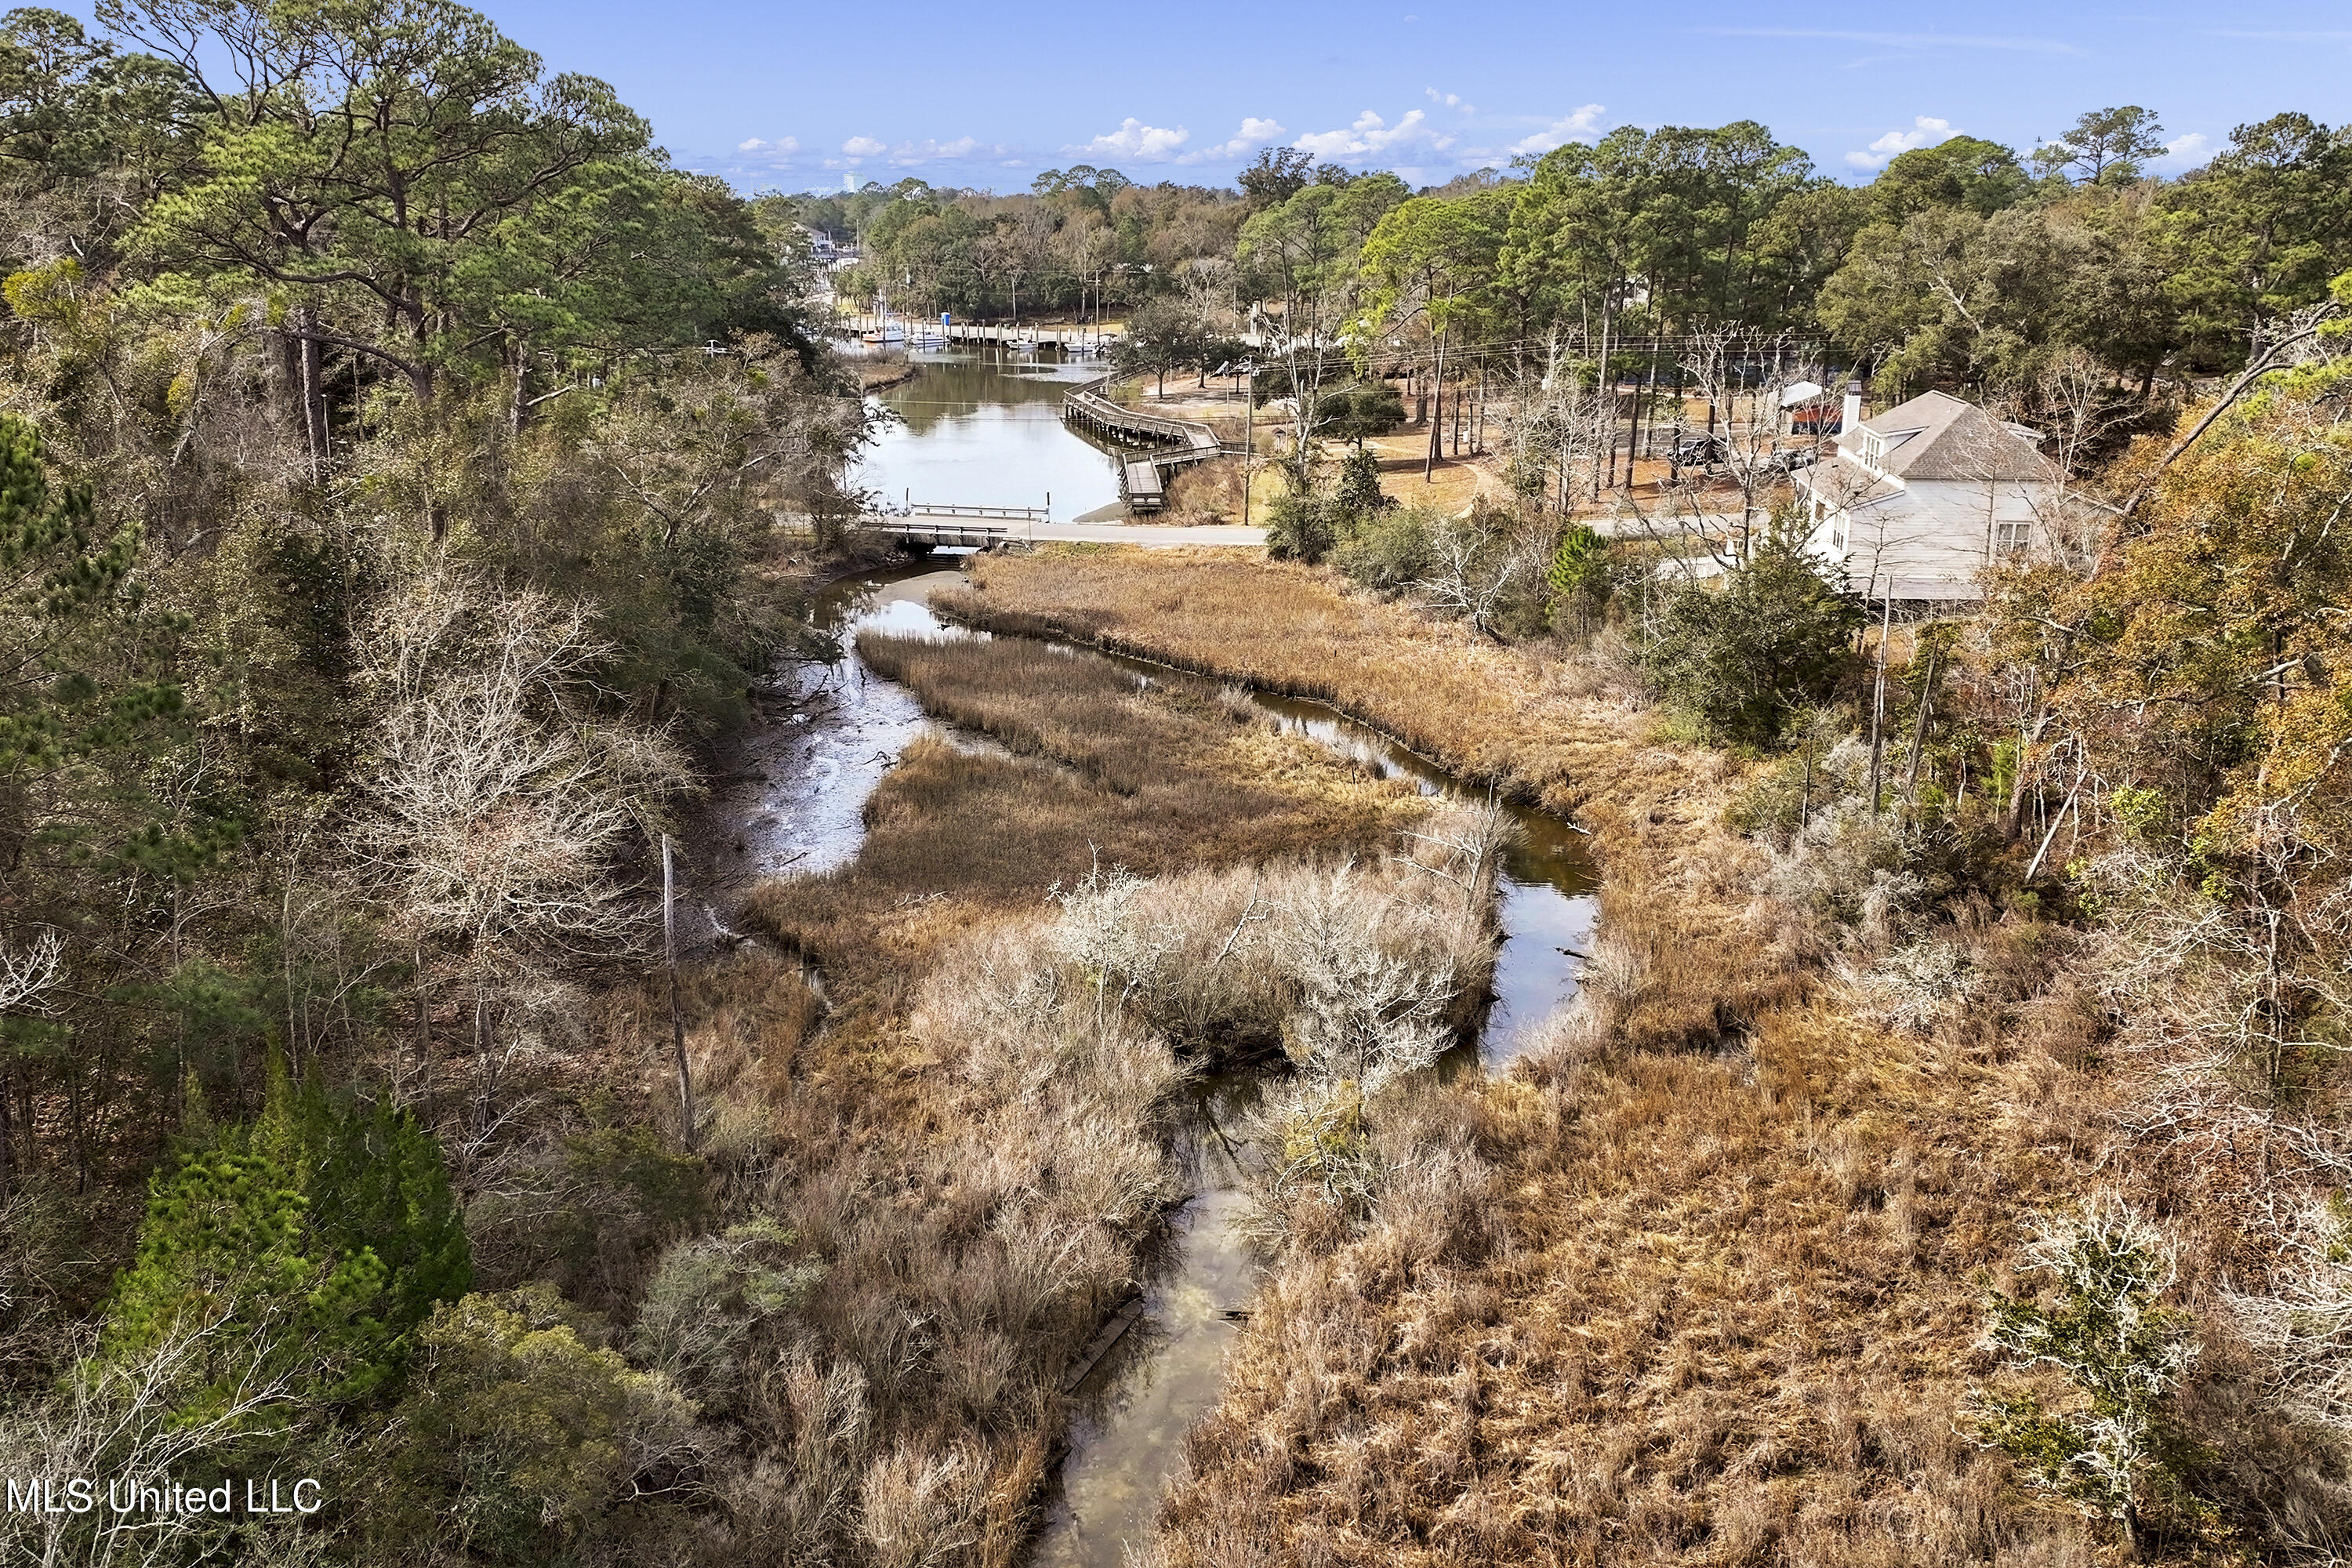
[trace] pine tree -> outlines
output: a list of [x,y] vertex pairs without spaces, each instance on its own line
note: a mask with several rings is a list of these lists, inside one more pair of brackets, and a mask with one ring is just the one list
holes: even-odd
[[1358,525],[1392,504],[1381,487],[1379,455],[1359,441],[1342,461],[1332,503],[1340,532],[1351,533]]
[[228,1405],[236,1389],[282,1383],[300,1405],[360,1399],[398,1378],[415,1332],[438,1302],[457,1299],[470,1281],[470,1262],[458,1210],[436,1143],[406,1110],[334,1104],[315,1075],[298,1087],[273,1058],[263,1111],[252,1123],[221,1129],[154,1177],[135,1260],[118,1279],[99,1356],[119,1363],[145,1357],[177,1334],[202,1328],[211,1340],[199,1382],[181,1394],[181,1417],[193,1420]]

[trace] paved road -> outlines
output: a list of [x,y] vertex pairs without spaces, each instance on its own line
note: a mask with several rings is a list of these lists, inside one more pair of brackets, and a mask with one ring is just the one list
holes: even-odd
[[1202,546],[1263,547],[1265,530],[1257,527],[1234,526],[1201,526],[1197,527],[1080,522],[1042,522],[1011,529],[1013,539],[1031,538],[1039,542],[1117,542],[1164,548]]

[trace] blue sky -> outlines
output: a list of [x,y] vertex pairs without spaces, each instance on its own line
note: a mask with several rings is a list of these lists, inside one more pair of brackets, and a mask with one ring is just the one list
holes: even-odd
[[1624,125],[1709,124],[1752,117],[1810,152],[1823,172],[1862,180],[1895,152],[1961,131],[2027,149],[2089,109],[2129,101],[2157,109],[2184,169],[2240,123],[2295,108],[2334,125],[2352,117],[2352,3],[2302,0],[2243,10],[2179,0],[2111,7],[1996,0],[1956,5],[1832,4],[1569,4],[1218,0],[1150,5],[1129,0],[1027,0],[1016,6],[896,0],[877,5],[752,4],[752,0],[489,0],[480,7],[553,68],[608,79],[686,166],[724,174],[743,190],[840,188],[843,175],[1025,190],[1036,171],[1078,161],[1116,166],[1135,178],[1223,183],[1263,145],[1299,144],[1353,167],[1390,167],[1422,184]]

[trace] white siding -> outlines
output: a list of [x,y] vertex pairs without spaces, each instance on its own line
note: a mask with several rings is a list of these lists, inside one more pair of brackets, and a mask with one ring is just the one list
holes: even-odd
[[2029,552],[2045,544],[2037,517],[2038,485],[2029,481],[1979,482],[1914,480],[1888,498],[1850,509],[1836,508],[1813,496],[1811,548],[1823,561],[1842,566],[1853,587],[1877,597],[1891,584],[1897,598],[1969,597],[1980,574],[1994,559],[1998,523],[2025,524]]

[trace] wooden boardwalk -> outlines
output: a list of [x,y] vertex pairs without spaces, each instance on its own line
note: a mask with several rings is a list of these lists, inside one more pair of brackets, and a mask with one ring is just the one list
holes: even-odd
[[1173,469],[1223,455],[1226,449],[1211,426],[1200,422],[1178,419],[1128,408],[1101,396],[1099,391],[1111,379],[1106,376],[1072,390],[1063,401],[1064,422],[1081,426],[1118,446],[1168,448],[1122,460],[1121,496],[1132,513],[1154,512],[1165,508],[1167,482]]
[[887,332],[885,346],[919,349],[970,343],[998,344],[1018,349],[1054,346],[1074,354],[1107,353],[1121,335],[1116,327],[1072,327],[1050,328],[980,325],[897,315],[885,319],[867,312],[839,318],[845,330],[862,336],[870,332]]

